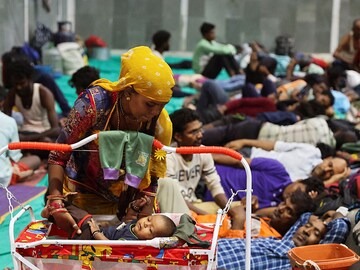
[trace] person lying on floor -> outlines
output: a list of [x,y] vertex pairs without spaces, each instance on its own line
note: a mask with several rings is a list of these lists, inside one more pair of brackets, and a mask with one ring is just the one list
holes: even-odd
[[[278,206],[277,205],[284,200],[284,195],[288,189],[294,190],[299,187],[305,192],[309,194],[312,191],[316,193],[314,197],[320,194],[324,191],[324,185],[323,181],[316,177],[310,177],[294,182],[292,182],[289,175],[284,166],[277,160],[269,158],[261,158],[259,157],[251,159],[250,167],[253,181],[252,186],[253,190],[252,194],[258,196],[258,208],[260,209]],[[246,189],[246,171],[242,168],[219,164],[215,164],[216,169],[221,179],[221,183],[228,198],[232,195],[231,191],[244,190]],[[209,191],[205,190],[203,193],[203,201],[213,201],[212,197]],[[238,192],[234,199],[236,201],[240,200],[246,195],[245,192]]]
[[[275,159],[282,163],[289,174],[292,182],[312,176],[318,177],[327,185],[335,183],[347,178],[350,174],[351,170],[344,158],[333,156],[331,147],[324,144],[318,144],[317,147],[307,143],[293,143],[281,141],[259,140],[245,139],[233,140],[224,146],[235,150],[239,150],[245,147],[251,147],[250,159],[247,160],[251,167],[252,158],[270,158]],[[215,163],[233,166],[243,166],[240,162],[230,157],[217,154],[213,155]],[[298,162],[293,162],[295,160]]]
[[337,120],[331,119],[326,120],[319,116],[299,121],[294,124],[285,126],[271,123],[248,117],[240,121],[237,118],[235,123],[233,122],[234,118],[230,119],[223,118],[222,120],[212,122],[212,123],[205,125],[203,134],[202,143],[209,146],[222,146],[234,140],[243,139],[253,139],[290,142],[307,143],[311,144],[315,146],[319,143],[323,143],[329,145],[334,148],[339,149],[343,143],[356,141],[357,137],[354,131],[348,125],[341,123]]
[[[315,204],[310,196],[299,188],[294,191],[285,198],[278,206],[274,208],[271,214],[267,217],[263,215],[255,214],[252,215],[251,229],[252,233],[252,237],[271,237],[282,238],[294,224],[303,213],[316,210]],[[237,208],[242,218],[242,222],[239,227],[228,230],[224,236],[226,238],[241,238],[245,237],[245,209],[241,204]],[[256,201],[252,201],[253,208],[255,208]]]
[[[349,232],[350,224],[348,219],[343,217],[339,212],[331,211],[320,217],[305,212],[291,228],[281,240],[277,239],[273,237],[252,239],[251,244],[251,259],[250,257],[251,270],[260,270],[265,269],[269,270],[288,269],[292,268],[287,253],[291,248],[309,245],[331,243],[343,243]],[[245,258],[246,244],[245,239],[219,239],[218,243],[217,260],[217,269],[221,270],[230,269],[245,269]]]

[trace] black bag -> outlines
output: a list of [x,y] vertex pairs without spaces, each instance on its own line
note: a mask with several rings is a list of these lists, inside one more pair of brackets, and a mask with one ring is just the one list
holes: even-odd
[[360,170],[348,179],[344,180],[340,182],[338,187],[332,186],[328,188],[327,193],[324,197],[320,199],[318,203],[319,207],[314,214],[321,215],[325,213],[330,210],[337,210],[340,206],[349,207],[358,202],[360,202]]
[[41,50],[42,46],[46,44],[48,42],[52,42],[53,40],[53,32],[47,27],[43,24],[38,22],[36,26],[36,28],[32,37],[31,38],[30,43],[31,47],[35,48],[39,53],[41,56]]

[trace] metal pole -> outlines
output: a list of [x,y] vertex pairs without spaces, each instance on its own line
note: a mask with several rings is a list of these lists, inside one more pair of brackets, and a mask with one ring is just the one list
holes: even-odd
[[188,12],[189,4],[188,0],[181,0],[180,6],[181,22],[181,27],[180,46],[180,50],[182,51],[186,51],[187,47],[187,38],[188,20]]
[[339,26],[340,16],[341,0],[333,0],[332,3],[332,11],[331,24],[330,43],[330,53],[333,53],[335,50],[338,44],[339,40]]
[[24,42],[29,42],[29,0],[24,0]]
[[241,161],[242,165],[243,165],[246,172],[246,233],[246,237],[245,242],[246,240],[245,261],[245,270],[250,270],[251,268],[251,222],[252,224],[251,217],[251,209],[252,187],[252,176],[249,164],[248,164],[244,158]]
[[74,32],[75,32],[75,9],[76,11],[75,5],[75,1],[73,0],[67,0],[66,3],[66,21],[70,21],[72,25],[72,27],[71,31]]

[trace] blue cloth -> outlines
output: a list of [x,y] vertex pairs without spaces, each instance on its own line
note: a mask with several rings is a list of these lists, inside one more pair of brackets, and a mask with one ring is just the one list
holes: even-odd
[[138,240],[138,239],[132,231],[132,227],[136,224],[137,220],[134,220],[129,223],[128,222],[125,226],[118,229],[115,226],[105,227],[102,231],[105,237],[106,237],[110,240]]
[[350,102],[346,95],[339,91],[335,90],[331,90],[331,92],[333,95],[335,99],[334,105],[333,106],[335,113],[336,117],[339,118],[344,119],[346,115],[350,108]]
[[[286,186],[292,183],[290,178],[283,165],[277,160],[265,158],[254,158],[251,162],[250,167],[251,167],[253,195],[257,196],[259,200],[259,208],[262,208],[276,206],[283,200],[282,193]],[[246,190],[246,173],[244,169],[216,164],[216,170],[220,176],[222,185],[228,198],[232,195],[231,188],[234,192],[237,190]],[[235,200],[239,200],[247,195],[245,192],[239,192],[235,198]],[[211,194],[208,190],[205,196],[205,200],[213,200]]]
[[[286,70],[291,60],[291,57],[287,55],[282,55],[272,54],[272,53],[268,55],[273,58],[277,61],[277,63],[275,71],[275,76],[278,77],[285,77],[286,75]],[[294,71],[298,71],[300,70],[299,65],[296,65]]]
[[[272,237],[268,238],[260,238],[252,239],[251,244],[251,255],[250,264],[252,270],[261,270],[265,269],[270,270],[291,269],[290,261],[286,253],[295,246],[292,240],[293,235],[300,227],[307,223],[311,213],[304,213],[285,235],[281,240]],[[218,242],[218,250],[217,257],[218,261],[217,265],[218,269],[245,269],[245,239],[220,239]],[[328,226],[328,231],[325,237],[320,243],[342,243],[345,241],[349,231],[349,220],[345,218],[340,218],[330,222]]]
[[229,92],[239,90],[245,85],[245,75],[241,74],[237,74],[239,75],[235,75],[227,79],[219,80],[217,80],[217,82],[220,86],[222,88],[227,92]]
[[264,122],[268,122],[279,125],[291,125],[296,123],[297,121],[297,117],[295,113],[288,111],[277,111],[273,112],[264,112],[260,113],[255,117],[259,120]]
[[211,79],[204,81],[203,85],[201,89],[200,96],[197,103],[197,110],[203,110],[208,108],[212,106],[215,106],[219,104],[223,104],[227,102],[229,100],[229,96],[216,80],[209,80]]
[[243,98],[247,97],[250,98],[263,97],[267,97],[271,94],[276,94],[276,87],[275,83],[268,79],[263,79],[265,80],[261,83],[263,84],[260,92],[258,91],[253,83],[247,83],[242,90],[242,96]]

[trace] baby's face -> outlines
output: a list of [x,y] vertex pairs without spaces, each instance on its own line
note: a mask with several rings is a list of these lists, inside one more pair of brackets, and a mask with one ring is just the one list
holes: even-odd
[[147,240],[152,239],[158,236],[162,231],[166,229],[166,225],[164,219],[161,215],[154,215],[152,216],[144,217],[138,220],[132,230],[135,235],[141,240]]

